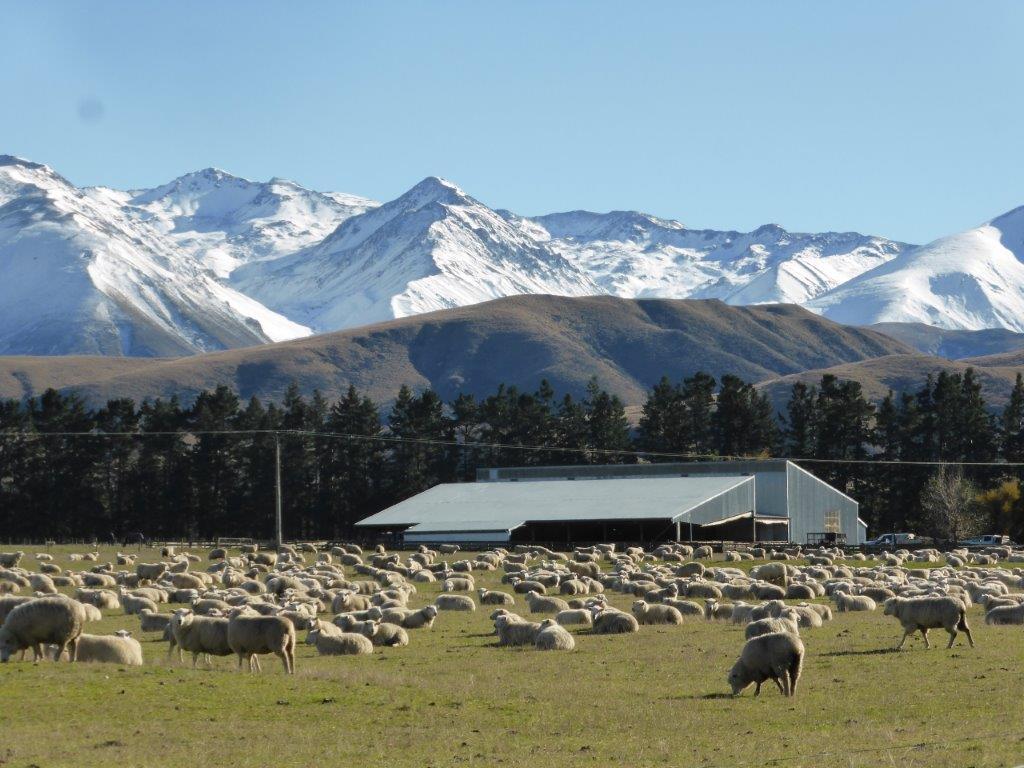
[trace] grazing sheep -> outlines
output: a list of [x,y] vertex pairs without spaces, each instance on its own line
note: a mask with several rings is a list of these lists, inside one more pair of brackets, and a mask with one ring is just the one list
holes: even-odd
[[467,611],[476,611],[476,605],[471,597],[465,595],[445,594],[440,594],[436,599],[434,604],[438,610]]
[[362,634],[371,640],[373,646],[402,647],[409,645],[409,635],[402,627],[394,624],[378,622],[374,620],[367,620],[361,629]]
[[254,655],[272,653],[280,658],[287,674],[294,674],[294,660],[296,641],[295,627],[289,619],[279,616],[265,616],[237,613],[229,619],[227,635],[228,644],[238,658],[238,669],[242,669],[243,661],[248,662],[251,671],[252,667],[251,659]]
[[789,632],[795,635],[799,635],[798,625],[790,619],[786,618],[764,618],[749,623],[745,629],[745,639],[749,639],[767,634],[781,632]]
[[639,624],[644,625],[666,624],[677,625],[684,623],[682,615],[676,608],[669,605],[659,604],[650,604],[643,600],[638,600],[633,602],[631,610],[633,615],[637,618]]
[[165,632],[170,623],[171,617],[169,614],[161,614],[149,609],[143,609],[138,614],[140,622],[140,631],[145,632]]
[[538,623],[528,622],[513,614],[504,614],[496,617],[494,621],[495,631],[498,638],[498,646],[520,646],[533,644],[541,625]]
[[569,606],[567,602],[560,598],[550,596],[542,595],[535,591],[526,592],[525,599],[529,606],[531,613],[557,613],[565,610],[569,610]]
[[877,607],[875,601],[865,595],[851,595],[843,591],[837,591],[832,594],[839,612],[868,611],[874,611]]
[[959,630],[966,633],[970,646],[974,647],[973,637],[966,620],[966,609],[964,603],[959,598],[948,596],[929,596],[908,598],[900,597],[889,598],[884,604],[884,615],[896,617],[905,631],[897,650],[902,648],[908,636],[919,630],[925,642],[926,648],[930,647],[927,635],[928,630],[932,628],[944,628],[950,636],[947,648],[951,648]]
[[[120,630],[113,635],[97,635],[83,634],[79,636],[76,661],[81,662],[104,663],[117,664],[127,666],[142,666],[144,662],[142,648],[139,642],[130,636],[130,631]],[[65,651],[63,655],[67,657],[69,652]]]
[[554,620],[546,619],[540,623],[535,640],[535,647],[539,650],[561,650],[570,651],[575,648],[575,638]]
[[986,614],[985,619],[985,624],[1008,625],[1012,624],[1017,625],[1024,624],[1024,603],[1011,606],[1007,605],[995,606],[989,609]]
[[729,673],[728,680],[734,696],[738,695],[752,683],[756,686],[754,696],[759,695],[762,683],[769,679],[774,681],[783,695],[788,697],[794,695],[801,672],[805,649],[799,637],[788,632],[777,632],[754,637],[746,642],[737,661]]
[[227,640],[228,619],[220,617],[197,616],[191,609],[179,609],[171,615],[169,626],[170,632],[168,657],[176,646],[179,650],[179,661],[182,651],[192,652],[192,666],[195,668],[199,654],[203,654],[209,663],[209,656],[230,656],[233,652]]
[[492,591],[482,588],[478,588],[478,598],[481,605],[515,605],[514,597],[510,594],[498,591]]
[[555,621],[560,625],[565,626],[580,625],[590,627],[593,623],[593,618],[589,610],[585,608],[578,608],[559,612],[555,617]]
[[32,647],[35,661],[43,657],[42,644],[52,644],[56,646],[54,661],[58,660],[61,654],[68,648],[70,661],[75,661],[77,654],[77,639],[81,634],[86,618],[83,606],[78,602],[62,596],[54,596],[36,599],[14,607],[8,614],[0,630],[0,662],[7,662],[14,653]]
[[312,629],[306,641],[315,646],[320,655],[359,655],[372,654],[374,646],[370,639],[362,634],[343,632],[337,634],[324,632],[320,629]]
[[618,610],[610,609],[601,610],[597,605],[591,608],[593,619],[592,633],[597,634],[610,634],[633,633],[639,631],[639,623],[633,615]]

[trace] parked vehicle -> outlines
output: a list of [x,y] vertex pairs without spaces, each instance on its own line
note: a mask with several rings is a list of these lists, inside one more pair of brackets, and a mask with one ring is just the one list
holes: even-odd
[[968,546],[1001,546],[1014,545],[1009,536],[996,534],[987,534],[962,541],[961,544]]
[[916,533],[902,532],[900,533],[887,533],[865,542],[865,546],[874,547],[896,547],[911,544],[920,543],[920,540]]

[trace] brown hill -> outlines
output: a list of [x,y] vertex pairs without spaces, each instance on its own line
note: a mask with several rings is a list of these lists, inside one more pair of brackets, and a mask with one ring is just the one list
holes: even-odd
[[878,356],[911,352],[904,344],[871,330],[838,325],[794,305],[733,307],[716,300],[637,300],[602,297],[572,298],[534,295],[513,297],[288,342],[173,359],[140,359],[76,357],[0,357],[0,396],[20,397],[37,394],[48,386],[81,392],[92,404],[123,395],[138,400],[177,393],[186,402],[200,391],[224,383],[243,395],[278,400],[291,381],[297,381],[305,393],[317,389],[333,399],[352,383],[378,401],[389,402],[403,383],[416,388],[431,386],[447,399],[462,391],[487,395],[502,382],[533,390],[544,377],[560,392],[581,393],[592,376],[629,403],[641,403],[649,386],[663,374],[678,379],[702,369],[716,376],[731,372],[751,382]]
[[992,408],[1000,408],[1005,405],[1018,370],[1024,369],[1021,365],[983,365],[982,361],[1005,357],[997,355],[971,360],[951,360],[919,354],[898,354],[797,373],[764,381],[757,386],[767,393],[778,411],[783,413],[793,385],[798,380],[810,385],[819,385],[822,375],[831,373],[843,380],[854,380],[860,382],[868,399],[876,403],[880,402],[890,390],[897,393],[918,391],[929,375],[943,370],[962,373],[971,366],[977,373],[985,400]]

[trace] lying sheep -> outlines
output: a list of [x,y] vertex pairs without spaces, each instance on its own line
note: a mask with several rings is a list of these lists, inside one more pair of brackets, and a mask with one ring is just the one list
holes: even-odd
[[343,632],[335,633],[326,633],[319,629],[312,629],[306,641],[315,646],[320,655],[357,655],[373,653],[373,642],[362,634]]
[[469,592],[475,589],[475,584],[473,578],[453,577],[445,580],[442,584],[443,591],[448,592]]
[[25,553],[22,551],[17,551],[15,552],[4,552],[0,553],[0,567],[7,568],[15,568],[23,557]]
[[909,598],[899,597],[890,598],[884,602],[884,615],[896,617],[905,631],[897,650],[902,648],[908,636],[919,630],[925,642],[926,648],[930,647],[927,635],[928,630],[932,628],[944,628],[950,636],[947,648],[951,648],[959,630],[966,633],[970,646],[974,647],[973,637],[966,620],[966,608],[960,599],[949,596],[929,596]]
[[994,606],[987,611],[985,618],[985,624],[1006,625],[1017,625],[1024,624],[1024,603],[1011,606],[1007,605]]
[[531,613],[556,613],[570,609],[567,602],[560,598],[540,594],[532,590],[525,594],[525,599],[529,606]]
[[498,591],[492,591],[482,588],[478,588],[478,598],[481,605],[515,605],[514,597],[510,594]]
[[729,673],[728,680],[734,696],[738,695],[752,683],[756,686],[754,696],[759,695],[762,683],[769,679],[774,681],[784,696],[794,696],[801,672],[805,648],[799,637],[788,632],[777,632],[754,637],[746,642],[737,661]]
[[100,589],[95,590],[87,589],[78,589],[75,594],[76,599],[82,602],[91,604],[102,610],[115,610],[120,609],[121,605],[117,594],[108,590]]
[[592,626],[593,618],[590,611],[585,608],[578,608],[559,612],[554,619],[559,625],[566,626],[578,625],[587,627]]
[[683,623],[682,614],[675,608],[669,605],[659,604],[650,604],[643,600],[638,600],[633,602],[631,609],[639,624],[655,625],[660,624],[679,625]]
[[436,599],[434,604],[438,610],[467,611],[476,611],[476,605],[471,597],[465,595],[447,594],[440,594]]
[[694,601],[682,599],[666,599],[662,602],[666,605],[669,605],[676,609],[682,616],[696,616],[705,617],[705,607]]
[[367,620],[362,628],[362,634],[371,640],[373,646],[402,647],[409,645],[409,637],[407,631],[400,626],[394,624],[378,622],[374,620]]
[[574,637],[554,620],[546,618],[539,626],[539,630],[536,634],[534,646],[539,650],[560,650],[571,651],[576,647]]
[[866,611],[874,611],[877,607],[875,601],[866,595],[851,595],[842,591],[837,591],[832,594],[839,612]]
[[431,628],[438,614],[438,607],[429,605],[421,609],[405,616],[401,622],[401,626],[406,629]]
[[494,620],[495,632],[498,638],[498,646],[517,646],[530,645],[535,642],[537,633],[540,629],[540,623],[528,622],[513,614],[498,615]]
[[[142,666],[144,662],[141,644],[125,630],[119,630],[113,635],[99,635],[83,634],[78,637],[77,662],[108,663],[129,666]],[[63,658],[67,658],[69,654],[65,650]]]
[[633,615],[614,609],[602,609],[597,605],[591,609],[593,617],[592,633],[597,634],[609,634],[634,633],[639,631],[639,623]]
[[238,669],[242,669],[243,661],[248,662],[251,671],[253,666],[251,660],[254,655],[272,653],[280,658],[287,674],[294,674],[294,664],[296,640],[295,628],[291,621],[281,616],[264,616],[238,613],[229,619],[227,634],[228,645],[238,658]]
[[124,611],[125,615],[134,615],[139,613],[143,610],[149,610],[153,612],[157,612],[158,608],[155,602],[148,598],[135,595],[125,592],[123,589],[120,595],[121,605]]
[[81,634],[86,618],[84,609],[79,602],[62,596],[51,596],[32,600],[14,607],[8,614],[0,630],[0,662],[7,662],[14,653],[29,648],[33,648],[34,660],[43,658],[42,645],[53,644],[56,648],[53,659],[57,661],[65,650],[69,650],[69,660],[73,662],[77,656],[77,639]]
[[149,609],[143,609],[138,614],[140,622],[140,631],[145,632],[164,632],[169,625],[171,618],[169,614],[161,614]]

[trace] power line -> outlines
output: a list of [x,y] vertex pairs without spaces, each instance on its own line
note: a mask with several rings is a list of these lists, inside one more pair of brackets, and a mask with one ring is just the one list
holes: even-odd
[[410,444],[483,450],[514,450],[536,452],[687,460],[694,461],[732,461],[783,460],[800,463],[888,466],[907,466],[940,467],[944,466],[977,467],[1024,468],[1024,462],[992,461],[916,460],[830,458],[783,456],[755,456],[573,447],[417,438],[383,435],[325,432],[306,430],[257,429],[253,430],[199,430],[114,432],[102,431],[8,432],[0,433],[0,440],[36,440],[52,438],[105,438],[116,437],[131,438],[229,436],[286,436],[368,441],[395,444]]

